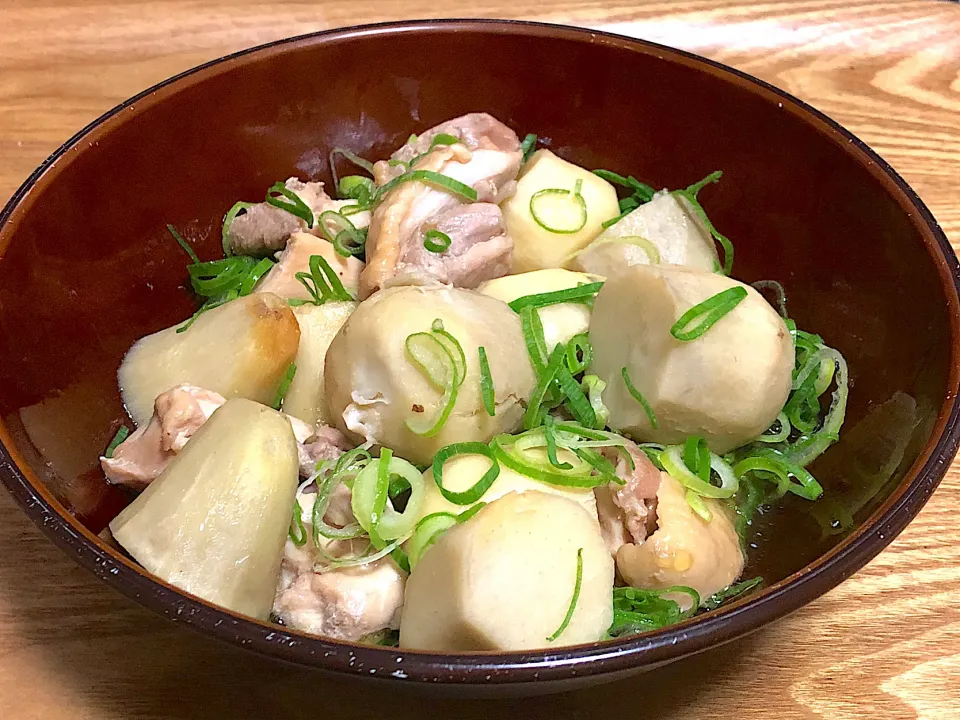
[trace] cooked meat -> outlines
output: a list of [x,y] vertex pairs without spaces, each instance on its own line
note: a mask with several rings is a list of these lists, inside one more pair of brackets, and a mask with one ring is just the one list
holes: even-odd
[[[484,113],[470,113],[442,123],[413,137],[390,156],[390,160],[396,162],[380,161],[374,165],[374,176],[377,184],[381,185],[405,172],[409,163],[426,155],[431,149],[434,139],[439,135],[444,134],[459,138],[460,142],[471,151],[479,149],[489,150],[512,151],[519,148],[517,136],[513,131],[491,115]],[[415,167],[419,167],[419,163],[415,163]]]
[[347,439],[339,430],[319,423],[315,429],[296,419],[296,422],[306,426],[311,432],[302,440],[298,436],[298,446],[300,454],[300,473],[306,477],[312,475],[315,471],[318,463],[325,460],[333,460],[338,458],[346,451],[353,447]]
[[[509,274],[514,241],[506,234],[500,209],[495,203],[479,203],[458,205],[440,213],[433,221],[422,226],[419,241],[404,245],[397,263],[394,277],[385,284],[409,284],[425,276],[460,287],[474,288],[484,281]],[[431,229],[439,230],[451,237],[451,244],[445,252],[435,253],[427,250],[424,244],[424,234]]]
[[[440,224],[447,212],[464,207],[463,198],[448,191],[418,182],[408,182],[393,189],[374,211],[366,243],[367,264],[360,278],[360,299],[365,299],[401,271],[406,276],[435,278],[436,264],[414,266],[411,259],[424,259],[421,254],[424,236],[428,230]],[[522,159],[519,140],[514,132],[488,115],[477,114],[463,117],[440,126],[442,131],[462,138],[463,142],[435,147],[414,164],[415,169],[437,172],[474,188],[481,203],[497,203],[512,192]],[[450,280],[459,275],[475,283],[501,275],[508,271],[512,245],[501,232],[483,239],[476,225],[481,218],[492,218],[491,210],[483,210],[477,217],[467,216],[459,223],[447,217],[453,247],[471,252],[468,270],[452,273],[446,262],[438,264]],[[430,141],[420,138],[394,154],[414,158],[422,144],[429,148]],[[378,182],[386,181],[395,170],[382,161],[374,168]],[[494,244],[490,249],[482,248],[488,243]],[[464,239],[454,236],[464,232]]]
[[657,528],[656,503],[657,494],[660,484],[660,473],[642,450],[632,443],[628,442],[626,449],[634,465],[633,469],[621,452],[616,452],[616,468],[617,476],[626,482],[621,486],[606,485],[595,489],[601,531],[608,548],[615,557],[619,548],[626,543],[640,544]]
[[360,274],[364,266],[363,262],[354,257],[344,257],[336,252],[332,244],[326,240],[307,233],[298,231],[291,235],[278,259],[278,263],[258,283],[255,292],[271,292],[285,299],[300,299],[309,300],[311,296],[302,282],[296,278],[297,273],[304,272],[309,273],[309,263],[312,256],[319,255],[327,261],[337,274],[344,286],[352,295],[356,295]]
[[155,401],[155,411],[148,424],[139,428],[116,448],[112,458],[100,457],[100,463],[109,483],[126,485],[135,489],[143,489],[162,472],[170,461],[183,447],[189,439],[209,417],[225,400],[221,395],[192,385],[179,385],[157,397]]
[[[139,428],[114,450],[113,458],[100,457],[100,463],[108,482],[142,490],[161,474],[169,463],[203,424],[225,400],[221,395],[195,386],[183,384],[157,396],[154,413],[148,424]],[[345,437],[337,430],[321,424],[315,427],[288,415],[298,445],[301,473],[306,476],[312,474],[318,461],[325,459],[334,459],[351,447]]]
[[[398,629],[406,577],[388,557],[363,566],[332,568],[324,564],[311,539],[301,548],[289,540],[286,544],[273,611],[287,626],[310,633],[354,642],[366,635],[388,628]],[[325,515],[326,522],[336,526],[343,526],[353,522],[349,489],[342,485],[335,492]],[[323,548],[326,553],[337,558],[362,552],[368,544],[365,539],[361,541],[331,541]],[[312,507],[304,507],[303,519],[310,519]],[[301,495],[301,507],[309,505],[303,500],[310,495]],[[309,538],[311,527],[305,523]]]
[[[308,230],[306,221],[281,208],[263,202],[252,205],[234,219],[228,230],[228,241],[233,253],[238,254],[264,256],[283,250],[289,237],[294,233]],[[314,213],[314,226],[311,232],[319,235],[318,215],[327,210],[338,211],[346,206],[356,204],[351,200],[333,200],[326,193],[322,182],[303,182],[294,177],[285,180],[285,187],[294,192]],[[350,221],[358,228],[365,228],[369,223],[369,213],[365,212],[349,216]]]

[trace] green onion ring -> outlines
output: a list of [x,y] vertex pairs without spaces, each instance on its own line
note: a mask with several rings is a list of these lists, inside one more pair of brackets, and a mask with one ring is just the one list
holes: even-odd
[[603,286],[603,281],[579,285],[578,287],[523,296],[512,301],[508,304],[515,312],[519,313],[526,307],[540,308],[560,303],[571,302],[583,302],[596,296]]
[[449,235],[437,229],[431,229],[426,232],[423,244],[425,249],[433,253],[440,254],[446,251],[450,246],[452,241]]
[[485,348],[484,346],[479,346],[478,351],[480,375],[480,381],[481,395],[485,410],[490,417],[494,417],[496,413],[495,388]]
[[714,453],[710,452],[710,468],[719,476],[721,483],[719,488],[695,475],[686,465],[683,456],[683,446],[675,445],[666,447],[660,454],[660,461],[666,471],[685,487],[703,497],[720,499],[732,497],[736,492],[739,486],[739,481],[733,470],[724,460]]
[[[442,447],[434,457],[432,467],[433,478],[440,493],[449,502],[459,505],[469,505],[479,500],[490,488],[499,475],[500,467],[493,450],[485,444],[480,442],[461,442]],[[459,455],[483,455],[491,460],[491,466],[477,482],[467,490],[458,492],[447,489],[443,485],[443,468],[446,462]]]
[[[535,222],[541,227],[549,232],[557,234],[574,234],[583,229],[587,223],[588,215],[586,202],[580,191],[582,187],[582,180],[578,179],[573,191],[559,188],[553,188],[541,189],[532,195],[529,202],[529,211]],[[561,228],[553,227],[547,224],[537,211],[538,200],[542,202],[544,198],[554,195],[570,195],[580,210],[579,222],[575,227]]]
[[636,388],[629,375],[627,367],[625,365],[621,370],[621,377],[628,392],[641,406],[646,414],[650,423],[651,428],[655,430],[660,426],[652,407],[643,394]]
[[314,228],[314,215],[312,209],[293,191],[286,187],[284,183],[279,181],[268,189],[265,202],[289,213],[303,220],[308,228]]
[[125,426],[121,425],[112,439],[105,449],[104,457],[108,458],[112,458],[117,447],[125,441],[130,434],[130,430]]
[[747,291],[745,287],[737,286],[720,292],[685,311],[670,329],[671,336],[682,342],[686,342],[699,338],[705,333],[717,322],[732,310],[747,297]]
[[243,212],[245,212],[255,204],[241,201],[236,203],[228,210],[223,219],[221,231],[223,252],[226,257],[230,257],[233,253],[229,238],[230,229],[234,220]]
[[373,200],[375,204],[379,202],[396,187],[407,182],[422,182],[439,188],[462,197],[470,202],[476,202],[478,196],[476,191],[472,187],[450,177],[437,172],[424,170],[411,170],[393,179],[379,188]]
[[581,590],[583,571],[583,548],[579,548],[577,552],[576,573],[573,594],[565,616],[556,631],[546,638],[548,642],[553,642],[566,630],[572,618],[578,602]]

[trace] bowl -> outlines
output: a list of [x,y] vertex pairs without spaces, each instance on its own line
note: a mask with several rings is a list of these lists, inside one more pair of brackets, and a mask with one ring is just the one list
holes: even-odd
[[[541,693],[622,677],[740,637],[802,606],[844,580],[889,544],[929,498],[957,450],[960,325],[957,259],[928,209],[892,168],[850,133],[801,101],[743,73],[680,51],[625,37],[566,27],[516,22],[458,20],[413,22],[341,29],[277,42],[214,61],[159,84],[106,113],[57,150],[18,190],[0,216],[0,478],[31,518],[68,554],[125,595],[196,630],[274,658],[346,675],[469,693]],[[448,118],[475,110],[489,111],[522,134],[535,131],[560,155],[583,165],[631,173],[656,187],[683,187],[719,168],[726,175],[701,195],[714,223],[736,242],[736,277],[749,281],[774,279],[786,286],[791,316],[844,353],[851,369],[850,402],[843,437],[812,468],[827,490],[820,503],[787,502],[761,520],[745,576],[764,575],[767,587],[732,604],[667,629],[622,640],[538,652],[437,655],[327,641],[230,613],[155,579],[97,535],[131,497],[121,489],[105,485],[96,460],[125,416],[116,385],[116,367],[133,340],[188,317],[195,305],[184,285],[186,257],[166,232],[168,222],[194,241],[201,258],[217,256],[222,215],[237,199],[257,198],[275,181],[292,175],[329,181],[328,151],[340,145],[371,157],[384,157],[410,134]]]

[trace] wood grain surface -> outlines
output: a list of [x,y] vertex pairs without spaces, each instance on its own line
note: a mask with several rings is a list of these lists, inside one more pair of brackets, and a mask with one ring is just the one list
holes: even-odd
[[[932,500],[900,538],[863,571],[807,608],[745,640],[619,684],[558,696],[509,702],[451,701],[417,698],[382,688],[347,684],[269,662],[172,625],[120,596],[63,556],[0,491],[0,718],[7,720],[210,718],[487,718],[508,715],[529,718],[828,718],[832,720],[887,718],[960,719],[960,466],[956,462]],[[655,2],[636,0],[449,0],[441,6],[421,0],[316,0],[300,3],[255,1],[0,0],[0,200],[5,199],[56,146],[106,109],[165,77],[223,54],[286,36],[352,23],[444,15],[540,19],[612,30],[691,50],[750,72],[799,96],[843,123],[882,154],[924,198],[953,242],[960,245],[960,4],[927,0],[662,0]]]

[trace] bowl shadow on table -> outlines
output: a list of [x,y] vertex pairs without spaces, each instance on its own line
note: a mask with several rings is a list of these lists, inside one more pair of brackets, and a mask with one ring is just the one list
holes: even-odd
[[[343,720],[377,717],[454,717],[465,720],[521,711],[526,718],[591,718],[606,710],[621,712],[641,696],[645,717],[669,716],[706,692],[722,676],[738,675],[749,662],[755,639],[747,638],[617,683],[556,695],[498,701],[437,698],[397,692],[402,688],[392,683],[347,681],[259,657],[201,636],[158,617],[96,581],[57,550],[4,498],[0,501],[8,510],[0,527],[0,540],[6,548],[15,543],[23,549],[16,565],[0,561],[0,592],[5,606],[18,609],[10,631],[38,655],[38,661],[63,688],[62,698],[79,697],[103,719],[181,718],[188,719],[234,718],[313,717],[334,713]],[[11,698],[4,699],[4,713],[17,710]],[[30,568],[30,577],[25,577],[21,569]]]

